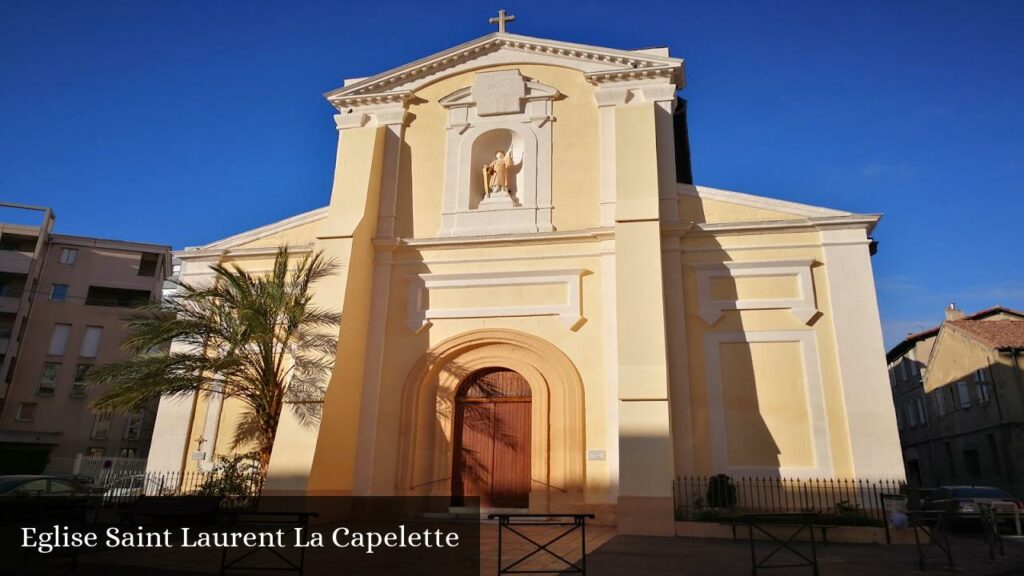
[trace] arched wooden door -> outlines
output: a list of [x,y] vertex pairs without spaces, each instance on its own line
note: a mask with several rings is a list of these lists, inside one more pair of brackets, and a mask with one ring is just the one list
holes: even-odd
[[496,368],[478,371],[470,375],[460,386],[456,396],[452,484],[453,506],[463,505],[464,497],[478,496],[483,507],[528,508],[531,483],[531,393],[529,385],[522,376],[511,370]]

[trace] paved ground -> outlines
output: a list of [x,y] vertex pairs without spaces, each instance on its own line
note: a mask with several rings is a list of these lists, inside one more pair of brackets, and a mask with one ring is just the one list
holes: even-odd
[[[746,575],[751,573],[750,547],[747,542],[734,543],[727,540],[617,536],[610,527],[587,527],[587,573],[597,576],[697,576]],[[820,576],[878,576],[920,574],[914,546],[851,545],[832,544],[818,547]],[[944,558],[928,560],[927,574],[954,574],[968,576],[1024,575],[1024,540],[1006,539],[1006,554],[990,561],[987,547],[978,537],[959,536],[953,539],[954,569],[946,569]],[[100,553],[82,556],[77,573],[85,575],[114,574],[121,576],[191,576],[212,571],[199,569],[189,560],[171,551],[146,551],[145,566],[124,566],[126,559],[113,553]],[[369,568],[370,564],[340,566],[327,554],[310,555],[306,573],[311,575],[360,574],[385,574],[380,570]],[[481,574],[496,574],[498,534],[495,524],[486,524],[482,529]],[[525,540],[506,534],[502,539],[505,566],[533,549]],[[519,570],[559,570],[566,566],[552,556],[541,553],[514,567]],[[574,562],[580,559],[578,533],[573,533],[550,546],[553,551]],[[67,560],[52,559],[34,566],[43,570],[35,573],[64,574],[71,570]],[[560,533],[560,528],[543,527],[530,530],[529,536],[539,542],[546,542]],[[809,568],[788,568],[763,572],[771,576],[812,574]],[[386,574],[415,574],[423,572],[415,566],[406,566]],[[206,559],[214,574],[219,563],[219,554],[215,552]],[[758,542],[757,554],[762,557],[771,551],[771,544]],[[780,554],[772,558],[772,562],[786,563],[794,559]],[[800,544],[800,549],[809,554],[808,544]],[[9,573],[4,566],[0,564],[0,573]]]
[[[751,574],[750,543],[707,539],[615,536],[588,556],[589,573],[595,576],[629,575],[660,576],[715,576],[736,574],[743,575]],[[920,574],[915,547],[911,545],[853,545],[832,544],[818,547],[819,573],[823,576],[878,576]],[[954,574],[975,576],[1024,575],[1024,541],[1005,541],[1006,556],[996,556],[995,560],[989,560],[987,545],[979,538],[954,537],[952,543],[955,568],[947,569],[944,559],[937,558],[926,561],[926,574]],[[788,568],[761,572],[771,575],[811,574],[810,568]],[[773,547],[767,542],[759,542],[757,550],[759,560],[770,553]],[[771,563],[789,563],[798,558],[780,553],[771,559]],[[809,545],[798,545],[798,549],[809,555]]]

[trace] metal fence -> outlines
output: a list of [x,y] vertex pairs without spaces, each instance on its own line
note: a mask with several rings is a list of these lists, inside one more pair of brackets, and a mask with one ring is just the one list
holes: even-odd
[[175,472],[136,472],[128,471],[108,473],[89,487],[102,498],[103,502],[110,505],[130,505],[143,496],[181,496],[196,495],[219,496],[223,497],[223,506],[233,508],[247,508],[256,504],[263,485],[263,476],[257,473],[233,473],[220,470],[207,471]]
[[691,476],[678,477],[674,484],[674,497],[677,520],[713,520],[719,517],[742,513],[771,513],[814,512],[824,515],[841,517],[850,523],[876,524],[885,522],[885,512],[882,507],[881,494],[902,494],[906,487],[902,481],[892,480],[806,479],[751,477]]

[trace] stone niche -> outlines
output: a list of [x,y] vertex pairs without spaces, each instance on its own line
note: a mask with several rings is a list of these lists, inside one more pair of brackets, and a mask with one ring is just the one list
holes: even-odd
[[[552,102],[561,95],[553,88],[523,77],[518,69],[476,73],[472,85],[453,92],[438,101],[448,112],[445,179],[441,236],[471,236],[551,231],[551,153]],[[487,195],[483,168],[495,158],[496,152],[511,151],[513,164],[509,170],[509,192]]]

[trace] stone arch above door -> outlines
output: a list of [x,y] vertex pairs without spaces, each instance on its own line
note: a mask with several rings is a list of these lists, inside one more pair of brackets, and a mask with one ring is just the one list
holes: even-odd
[[531,508],[544,508],[546,500],[581,500],[585,481],[585,432],[583,383],[572,361],[559,349],[546,340],[521,332],[504,328],[470,331],[441,342],[425,354],[409,372],[403,392],[397,494],[450,495],[454,409],[457,390],[467,375],[481,369],[499,367],[517,372],[525,378],[533,392],[531,411],[531,465],[532,473]]

